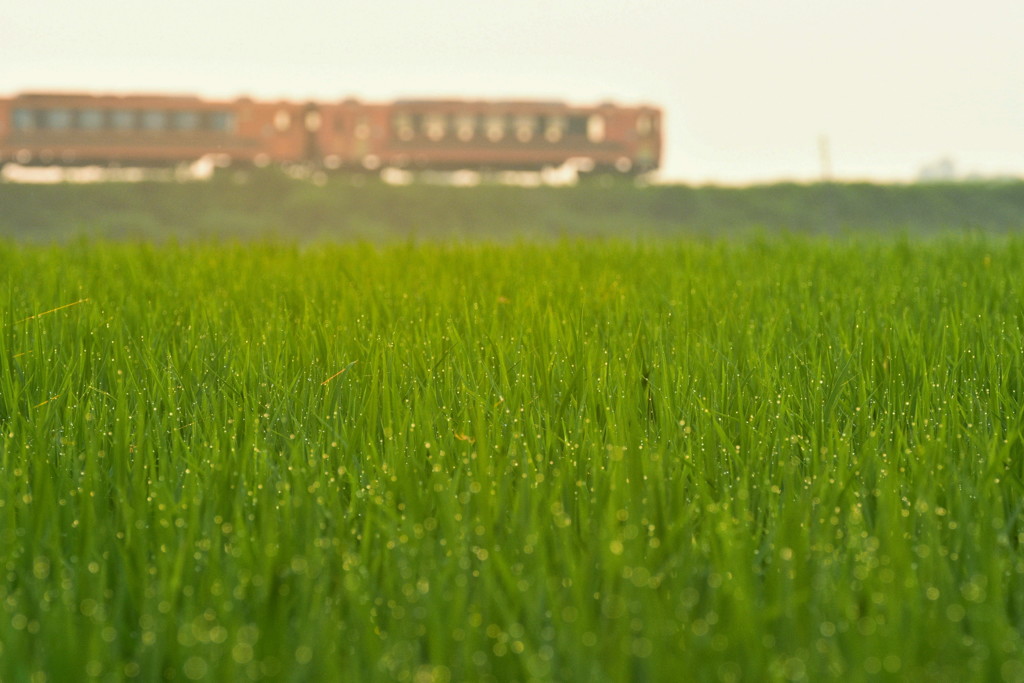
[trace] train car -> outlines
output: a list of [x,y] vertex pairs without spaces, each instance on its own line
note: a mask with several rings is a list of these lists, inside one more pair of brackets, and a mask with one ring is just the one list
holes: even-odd
[[0,160],[25,165],[75,166],[80,165],[162,166],[193,162],[206,155],[217,154],[227,159],[253,163],[306,161],[308,154],[308,136],[303,124],[307,106],[290,103],[262,103],[247,99],[213,101],[184,96],[130,95],[126,96],[40,93],[20,95],[0,102]]
[[186,96],[31,93],[0,100],[0,164],[11,161],[21,165],[72,166],[77,165],[164,166],[189,163],[214,154],[223,164],[301,164],[330,169],[376,170],[387,167],[410,169],[538,170],[575,161],[580,169],[634,174],[652,171],[660,165],[661,112],[653,107],[625,107],[609,104],[584,108],[559,102],[521,101],[403,100],[392,103],[364,103],[351,99],[325,103],[252,100],[208,100]]
[[361,165],[367,168],[448,169],[538,170],[576,160],[583,170],[612,171],[622,173],[646,173],[660,166],[661,134],[661,112],[654,107],[624,107],[608,104],[592,107],[573,106],[558,102],[512,101],[409,100],[383,106],[349,102],[321,105],[325,124],[320,144],[328,165]]

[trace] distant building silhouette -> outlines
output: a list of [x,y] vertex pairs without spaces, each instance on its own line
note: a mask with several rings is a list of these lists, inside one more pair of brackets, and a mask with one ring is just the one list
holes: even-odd
[[949,157],[944,157],[928,163],[920,167],[917,178],[919,182],[950,182],[958,180],[955,161]]

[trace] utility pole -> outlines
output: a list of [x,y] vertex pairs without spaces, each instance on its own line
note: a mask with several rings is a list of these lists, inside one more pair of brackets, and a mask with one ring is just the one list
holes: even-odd
[[836,193],[838,189],[833,182],[832,166],[828,135],[820,134],[818,140],[819,153],[821,168],[821,177],[820,181],[821,213],[820,218],[822,227],[827,234],[834,234],[838,232],[837,208],[836,204],[837,200]]
[[821,170],[821,182],[830,182],[832,179],[832,166],[829,142],[828,136],[822,133],[819,137],[818,142]]

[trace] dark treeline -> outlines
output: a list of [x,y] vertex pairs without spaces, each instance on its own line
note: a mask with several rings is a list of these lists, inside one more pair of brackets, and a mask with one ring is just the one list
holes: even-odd
[[818,234],[841,234],[865,231],[900,234],[959,231],[1011,232],[1024,229],[1024,182],[1000,183],[901,185],[845,184],[780,184],[740,188],[636,185],[593,178],[572,187],[526,188],[494,184],[465,188],[420,184],[393,186],[368,178],[334,177],[322,185],[292,179],[274,171],[241,176],[226,174],[207,182],[177,183],[162,182],[40,185],[0,183],[0,237],[57,242],[86,235],[115,239],[274,239],[395,240],[443,238],[496,240],[553,237],[719,235],[784,232]]

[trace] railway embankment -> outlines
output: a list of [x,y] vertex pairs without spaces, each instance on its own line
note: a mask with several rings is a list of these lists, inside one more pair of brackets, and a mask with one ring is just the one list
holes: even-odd
[[767,233],[830,235],[867,232],[896,235],[972,231],[1000,233],[1024,230],[1024,182],[898,185],[856,184],[781,184],[744,187],[665,185],[644,186],[598,178],[567,187],[524,187],[501,185],[458,187],[418,184],[395,186],[362,176],[333,176],[322,184],[299,181],[275,172],[239,177],[228,175],[206,182],[175,183],[161,182],[39,185],[0,183],[0,237],[18,240],[62,241],[84,237],[137,240],[252,239],[375,241],[454,239],[498,241],[528,239],[607,237],[730,237]]

